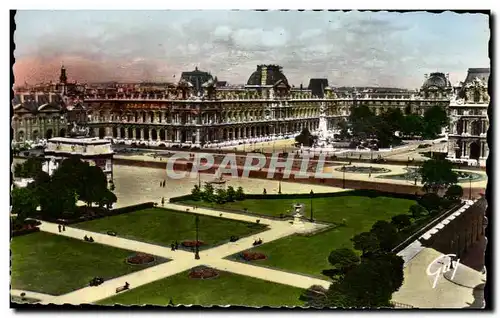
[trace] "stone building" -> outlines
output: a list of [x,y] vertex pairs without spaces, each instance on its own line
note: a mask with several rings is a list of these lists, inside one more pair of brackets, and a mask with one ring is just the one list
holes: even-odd
[[465,80],[455,87],[455,93],[449,104],[450,124],[448,138],[448,157],[453,160],[464,160],[473,163],[478,163],[483,166],[485,165],[489,152],[486,136],[489,125],[488,115],[487,113],[490,100],[488,92],[488,82],[490,73],[490,69],[486,68],[470,68]]
[[329,118],[334,119],[342,114],[336,111],[347,113],[348,104],[336,107],[335,95],[330,88],[325,87],[325,98],[321,99],[312,96],[311,90],[291,88],[281,68],[276,65],[259,65],[246,84],[241,86],[218,86],[216,78],[211,78],[201,86],[201,94],[197,94],[195,85],[183,78],[176,84],[169,85],[163,92],[141,93],[88,94],[85,98],[85,104],[91,111],[90,124],[96,137],[112,137],[116,142],[135,143],[146,143],[154,145],[205,146],[214,146],[226,142],[258,139],[266,137],[275,138],[294,135],[306,127],[312,131],[317,129],[319,120],[319,106],[322,102],[330,106]]
[[[451,115],[456,110],[456,116],[467,116],[456,108],[473,108],[476,113],[480,109],[486,111],[488,96],[481,93],[471,96],[473,88],[481,84],[485,93],[484,80],[476,81],[473,75],[484,69],[473,69],[462,86],[453,88],[446,74],[436,72],[426,76],[422,88],[414,90],[378,87],[347,87],[331,88],[325,78],[312,78],[307,88],[290,86],[282,68],[278,65],[258,65],[245,85],[236,86],[230,85],[207,72],[197,70],[182,73],[180,81],[176,83],[111,83],[88,85],[68,84],[66,70],[62,68],[59,83],[48,88],[19,92],[13,100],[14,108],[13,126],[16,140],[33,140],[65,135],[71,122],[86,123],[94,136],[112,138],[114,142],[128,144],[147,144],[153,146],[204,147],[218,147],[223,145],[291,137],[305,128],[315,132],[319,127],[319,119],[322,118],[322,130],[336,131],[339,121],[345,121],[352,105],[366,105],[378,114],[389,108],[398,108],[405,113],[423,114],[426,108],[437,105],[447,108],[452,100]],[[461,139],[467,138],[467,146],[457,142],[456,126],[451,125],[450,139],[455,140],[453,147],[472,147],[472,158],[478,157],[476,144],[482,141],[481,133],[478,139],[460,132]],[[484,149],[478,156],[484,159],[487,155],[487,146],[481,143],[478,149]],[[473,123],[467,131],[477,132],[477,123]],[[469,117],[478,115],[467,112]],[[465,148],[458,148],[461,155]],[[483,114],[482,121],[488,123]],[[468,158],[468,154],[458,157]],[[466,104],[459,102],[468,99]]]
[[41,84],[30,87],[26,87],[16,88],[13,100],[12,99],[13,115],[11,125],[13,132],[13,142],[36,142],[45,141],[53,137],[62,137],[66,136],[68,123],[76,121],[80,123],[85,121],[86,117],[81,98],[83,94],[84,87],[75,83],[68,83],[67,79],[66,70],[63,65],[61,70],[59,83],[55,83]]

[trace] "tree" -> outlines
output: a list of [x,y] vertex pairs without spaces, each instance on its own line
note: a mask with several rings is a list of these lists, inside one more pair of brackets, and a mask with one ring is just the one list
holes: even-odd
[[312,135],[308,129],[306,128],[304,128],[299,135],[295,137],[295,141],[296,143],[304,145],[306,147],[310,147],[313,145],[317,138],[317,136]]
[[380,248],[384,251],[390,251],[394,247],[398,240],[398,236],[396,227],[392,224],[386,221],[377,221],[372,227],[371,232],[376,236],[379,243]]
[[107,189],[106,189],[102,195],[98,202],[99,206],[101,207],[105,206],[109,211],[111,209],[113,204],[117,202],[117,198],[115,194],[111,191]]
[[427,139],[434,139],[441,133],[441,129],[447,126],[449,122],[448,114],[444,108],[439,106],[434,106],[424,111],[424,126],[423,137]]
[[375,126],[376,118],[375,114],[371,111],[369,107],[365,105],[351,107],[349,118],[349,122],[351,127],[352,134],[355,139],[359,141],[364,140],[375,135]]
[[240,201],[245,199],[245,194],[242,187],[240,186],[239,186],[236,191],[236,200]]
[[458,179],[457,175],[452,169],[453,167],[451,162],[447,160],[433,159],[425,161],[419,171],[419,172],[422,177],[422,182],[424,185],[424,190],[427,192],[431,191],[437,193],[440,189],[446,188],[451,185],[457,183]]
[[356,266],[351,270],[341,279],[331,284],[326,294],[326,300],[318,299],[320,304],[323,303],[327,306],[332,307],[353,307],[357,308],[368,307],[372,308],[377,307],[390,307],[390,302],[393,293],[399,289],[404,281],[403,268],[404,262],[402,258],[392,253],[382,253],[369,258],[362,258],[360,264]]
[[36,211],[37,206],[38,208],[38,203],[37,198],[34,194],[33,189],[29,188],[14,188],[11,193],[12,201],[12,213],[17,215],[17,221],[24,221],[28,217],[32,216]]
[[399,231],[411,225],[412,223],[409,215],[407,214],[401,214],[392,217],[391,222],[398,230]]
[[195,184],[192,190],[191,189],[192,199],[196,201],[200,200],[202,196],[202,192],[199,186]]
[[460,200],[460,199],[463,195],[463,189],[461,186],[457,185],[451,185],[447,190],[445,194],[445,197],[451,200]]
[[221,188],[220,188],[216,190],[216,194],[215,198],[217,203],[219,204],[223,204],[227,202],[227,195],[225,190]]
[[16,177],[25,178],[34,178],[38,173],[38,172],[42,171],[42,166],[43,162],[40,158],[30,157],[25,162],[16,164],[14,168],[14,174]]
[[401,124],[401,132],[404,136],[408,136],[412,137],[417,136],[421,136],[423,132],[424,122],[423,118],[418,115],[410,114],[406,116],[405,115]]
[[107,184],[107,180],[105,175],[101,168],[94,166],[84,165],[81,169],[82,175],[77,177],[81,183],[80,185],[75,185],[76,191],[80,199],[86,202],[89,207],[92,203],[96,203],[102,207],[107,199],[108,193]]
[[206,183],[204,186],[203,196],[203,200],[207,202],[215,202],[215,198],[214,189],[213,185],[209,183]]
[[353,242],[354,246],[355,249],[361,251],[364,256],[368,253],[372,253],[379,249],[379,243],[376,236],[373,233],[369,232],[364,232],[354,236],[351,240]]
[[344,140],[348,139],[352,136],[351,135],[349,131],[349,126],[347,122],[348,121],[342,120],[338,122],[338,128],[340,131],[339,139]]
[[423,215],[428,213],[428,212],[424,207],[419,204],[415,204],[411,206],[410,207],[409,211],[413,218],[416,219]]
[[343,274],[347,273],[347,272],[358,264],[360,260],[358,256],[352,249],[346,248],[340,248],[331,252],[328,258],[329,263],[337,269]]
[[234,188],[235,187],[229,186],[227,188],[226,194],[226,198],[227,202],[232,202],[236,200],[236,192]]
[[441,199],[437,194],[433,193],[426,193],[420,198],[419,203],[420,205],[430,212],[438,211],[440,207],[441,203]]

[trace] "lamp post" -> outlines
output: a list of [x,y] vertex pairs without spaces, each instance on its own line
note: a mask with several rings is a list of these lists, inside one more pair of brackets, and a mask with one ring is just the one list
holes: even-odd
[[472,175],[469,175],[469,200],[473,199],[472,198],[471,184],[472,180]]
[[345,172],[346,168],[344,164],[342,168],[343,176],[343,189],[345,189]]
[[199,252],[199,217],[200,216],[196,215],[195,220],[196,234],[195,251],[195,259],[198,260],[200,259]]
[[312,189],[310,192],[310,222],[313,222],[313,197],[314,193]]

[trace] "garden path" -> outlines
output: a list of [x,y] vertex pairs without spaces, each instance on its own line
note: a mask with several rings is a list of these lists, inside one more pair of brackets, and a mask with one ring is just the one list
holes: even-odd
[[105,282],[101,285],[96,287],[87,287],[59,296],[55,296],[49,300],[57,304],[69,303],[73,304],[92,303],[116,295],[116,288],[122,286],[128,281],[131,289],[177,274],[202,264],[223,270],[268,281],[301,288],[307,288],[313,285],[329,286],[331,282],[306,276],[222,259],[224,258],[251,248],[254,240],[259,238],[263,240],[264,244],[293,234],[322,228],[327,225],[305,222],[299,227],[293,226],[288,220],[284,221],[208,209],[198,208],[194,211],[191,207],[188,212],[185,205],[166,204],[167,208],[190,213],[194,213],[254,223],[259,219],[261,224],[269,225],[269,230],[239,240],[233,243],[228,243],[200,252],[200,260],[195,260],[192,252],[178,250],[172,252],[170,248],[137,241],[74,228],[66,226],[66,231],[59,232],[57,224],[41,221],[40,230],[81,240],[85,235],[94,237],[94,243],[107,245],[119,248],[142,252],[171,259],[169,262],[119,277]]

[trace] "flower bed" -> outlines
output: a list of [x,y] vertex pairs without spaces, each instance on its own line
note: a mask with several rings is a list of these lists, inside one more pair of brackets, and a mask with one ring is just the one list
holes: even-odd
[[127,259],[127,263],[134,265],[142,265],[151,263],[155,261],[155,258],[152,256],[148,254],[142,253],[138,253],[128,258]]
[[187,247],[192,247],[205,245],[206,244],[202,241],[198,240],[198,244],[196,244],[196,240],[186,240],[181,243],[182,246]]
[[193,279],[206,279],[215,278],[219,276],[219,272],[212,268],[203,266],[199,266],[192,269],[189,274],[189,277]]
[[24,226],[23,228],[14,230],[12,232],[12,237],[14,237],[28,234],[33,233],[40,231],[41,230],[37,227],[35,226],[31,226],[27,225],[29,226]]
[[254,252],[243,252],[241,255],[241,256],[245,261],[249,261],[262,260],[267,259],[266,255],[262,253]]

